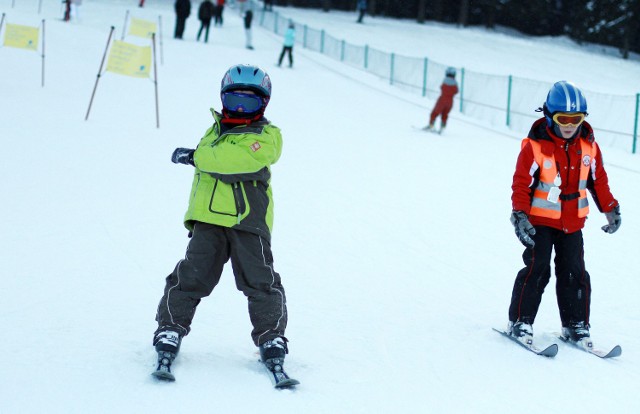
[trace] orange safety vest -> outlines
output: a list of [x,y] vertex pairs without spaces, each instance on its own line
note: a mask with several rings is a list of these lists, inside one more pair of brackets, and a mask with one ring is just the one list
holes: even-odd
[[[562,184],[553,181],[560,179],[554,155],[552,153],[550,156],[543,154],[540,143],[526,137],[522,142],[522,149],[529,142],[532,147],[535,161],[540,171],[539,181],[534,191],[530,212],[531,215],[555,219],[560,219],[562,210],[562,200],[573,199],[572,195],[561,195],[558,197],[553,195],[554,189]],[[580,165],[580,169],[578,191],[576,195],[578,199],[578,217],[583,218],[587,216],[589,212],[589,205],[587,197],[587,185],[589,174],[597,153],[596,148],[584,139],[580,139],[582,161]]]

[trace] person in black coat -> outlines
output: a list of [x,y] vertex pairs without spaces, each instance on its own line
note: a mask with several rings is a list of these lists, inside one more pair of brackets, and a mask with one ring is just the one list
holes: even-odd
[[204,29],[205,31],[204,42],[206,43],[208,42],[208,38],[211,20],[214,14],[215,8],[213,4],[210,0],[205,0],[200,5],[198,13],[198,17],[201,22],[201,26],[198,32],[197,41],[199,41],[201,35]]
[[252,50],[253,50],[252,41],[251,25],[253,17],[253,13],[251,9],[250,9],[245,12],[244,20],[244,24],[246,36],[246,48]]
[[176,14],[176,24],[174,38],[178,39],[182,39],[185,27],[186,20],[189,16],[191,11],[191,4],[190,0],[176,0],[174,7]]

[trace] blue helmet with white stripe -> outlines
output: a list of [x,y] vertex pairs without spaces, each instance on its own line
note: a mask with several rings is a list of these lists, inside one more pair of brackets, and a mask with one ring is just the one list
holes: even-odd
[[582,113],[587,114],[587,101],[580,89],[574,84],[568,81],[559,81],[554,84],[549,91],[544,107],[544,112],[549,128],[553,125],[552,115],[557,112],[578,113]]

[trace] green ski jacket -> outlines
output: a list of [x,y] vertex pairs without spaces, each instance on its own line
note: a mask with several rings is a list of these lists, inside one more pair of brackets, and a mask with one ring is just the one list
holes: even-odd
[[247,125],[235,126],[221,134],[220,114],[211,109],[215,122],[213,126],[208,129],[195,150],[194,157],[195,171],[188,209],[185,215],[184,222],[186,228],[192,230],[195,221],[203,222],[255,233],[269,240],[273,224],[273,202],[270,181],[271,175],[270,166],[277,162],[281,154],[282,144],[280,129],[272,124],[265,118]]

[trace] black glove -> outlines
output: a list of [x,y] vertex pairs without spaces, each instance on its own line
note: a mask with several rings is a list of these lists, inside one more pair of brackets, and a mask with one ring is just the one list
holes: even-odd
[[522,211],[513,211],[510,220],[515,229],[515,233],[522,244],[526,247],[533,248],[535,245],[535,243],[531,236],[535,235],[536,231],[529,221],[527,215]]
[[618,204],[614,209],[609,212],[605,213],[605,216],[609,224],[602,226],[602,230],[607,233],[612,234],[616,232],[619,228],[621,224],[621,218],[620,207]]
[[194,166],[193,155],[196,150],[185,148],[176,148],[171,156],[171,160],[173,163],[180,164],[190,165]]

